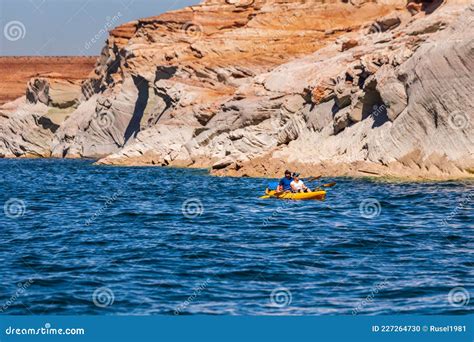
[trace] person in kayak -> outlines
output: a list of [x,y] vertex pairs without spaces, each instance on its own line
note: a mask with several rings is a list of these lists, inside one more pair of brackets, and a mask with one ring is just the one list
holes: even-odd
[[291,173],[289,170],[286,170],[285,173],[285,177],[280,180],[277,190],[277,192],[291,192],[292,190],[291,184],[293,180]]
[[293,177],[292,175],[293,180],[290,185],[293,192],[309,192],[309,190],[301,179],[299,179],[300,174],[298,173],[293,173]]

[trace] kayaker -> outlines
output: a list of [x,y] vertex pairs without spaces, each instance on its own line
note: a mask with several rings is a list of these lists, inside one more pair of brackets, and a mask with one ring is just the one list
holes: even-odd
[[293,173],[293,180],[290,185],[293,192],[309,192],[309,190],[305,185],[303,181],[299,179],[300,174],[298,173]]
[[291,192],[292,190],[291,184],[293,180],[293,179],[291,175],[291,171],[287,170],[285,172],[285,177],[280,180],[277,190],[277,192]]

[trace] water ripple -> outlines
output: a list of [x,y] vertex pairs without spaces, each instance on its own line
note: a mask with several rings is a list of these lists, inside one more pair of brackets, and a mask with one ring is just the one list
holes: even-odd
[[[268,181],[263,179],[216,178],[208,176],[205,170],[149,168],[121,168],[94,166],[91,161],[51,160],[0,160],[1,184],[0,199],[2,204],[13,198],[23,201],[26,210],[18,217],[0,216],[0,260],[0,308],[6,314],[101,314],[136,315],[159,314],[175,315],[214,314],[247,315],[396,314],[466,314],[474,311],[468,300],[460,305],[450,302],[453,289],[472,301],[474,256],[472,196],[474,189],[472,182],[419,183],[391,183],[380,181],[337,179],[338,185],[329,191],[326,202],[290,202],[258,199]],[[109,296],[106,308],[94,304],[94,293],[99,290]],[[279,292],[286,295],[284,305],[276,305],[274,295]],[[368,202],[376,211],[365,211]],[[193,207],[184,205],[192,198]]]

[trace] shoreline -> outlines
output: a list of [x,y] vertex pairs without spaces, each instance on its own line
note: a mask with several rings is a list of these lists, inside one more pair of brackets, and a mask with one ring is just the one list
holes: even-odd
[[[209,34],[188,37],[176,23],[188,19],[189,8],[120,25],[111,31],[99,57],[41,57],[42,63],[34,63],[34,57],[0,57],[0,66],[7,66],[15,72],[7,73],[20,97],[0,107],[0,157],[69,158],[93,158],[97,164],[134,167],[141,166],[167,166],[209,169],[210,175],[233,177],[280,177],[286,168],[307,176],[344,177],[424,182],[474,179],[474,162],[471,113],[474,103],[468,86],[473,83],[465,68],[472,64],[470,38],[466,33],[474,7],[462,1],[458,4],[440,6],[434,13],[411,13],[395,4],[388,6],[375,4],[359,7],[349,3],[313,4],[295,4],[293,9],[299,20],[288,22],[288,29],[278,33],[274,40],[274,27],[282,24],[280,18],[288,11],[286,3],[275,2],[267,9],[252,5],[241,8],[212,2],[212,6],[206,2],[193,8],[194,18]],[[219,17],[219,21],[206,20],[210,10]],[[330,20],[321,20],[319,13],[323,8]],[[142,28],[141,23],[161,23]],[[29,79],[19,84],[19,75]],[[255,30],[262,34],[255,40]]]
[[0,160],[70,160],[91,161],[93,165],[123,168],[134,168],[157,167],[173,169],[183,169],[206,170],[210,176],[216,177],[235,178],[250,178],[273,179],[279,179],[286,168],[299,172],[303,178],[315,177],[320,176],[325,179],[332,178],[363,179],[377,182],[392,183],[435,183],[458,182],[474,182],[474,173],[466,173],[462,176],[451,177],[447,175],[443,177],[437,177],[421,176],[414,173],[410,176],[406,175],[405,176],[393,174],[375,174],[375,172],[367,170],[358,170],[350,169],[356,166],[367,165],[372,167],[377,166],[383,169],[383,166],[371,163],[367,163],[355,162],[357,163],[320,164],[290,163],[279,160],[277,167],[269,172],[261,172],[258,167],[251,170],[248,170],[252,160],[235,171],[235,165],[231,165],[226,168],[217,170],[212,168],[212,166],[174,164],[164,165],[141,162],[121,163],[98,163],[102,158],[67,158],[47,157],[24,156],[20,157],[2,157]]

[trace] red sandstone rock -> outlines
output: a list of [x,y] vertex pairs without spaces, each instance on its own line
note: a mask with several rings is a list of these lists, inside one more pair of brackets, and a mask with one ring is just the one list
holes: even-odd
[[350,49],[358,45],[358,41],[354,39],[350,39],[348,40],[343,42],[341,47],[341,51],[345,51]]
[[404,1],[367,2],[363,0],[346,3],[311,0],[208,0],[199,5],[128,23],[113,30],[91,77],[82,83],[79,94],[76,85],[39,78],[30,83],[34,115],[22,99],[0,110],[0,155],[31,155],[63,157],[104,157],[98,163],[120,165],[166,165],[204,167],[217,167],[216,173],[238,175],[266,175],[286,163],[314,169],[321,168],[338,175],[393,175],[444,178],[469,176],[474,163],[472,151],[472,75],[464,71],[474,64],[469,33],[474,7],[463,4],[442,6],[434,12],[426,11],[413,17],[399,5]]
[[93,69],[98,57],[0,57],[0,73],[2,76],[0,79],[0,105],[25,95],[28,81],[33,77],[40,75],[50,75],[54,73],[52,78],[75,81],[80,81],[86,79]]

